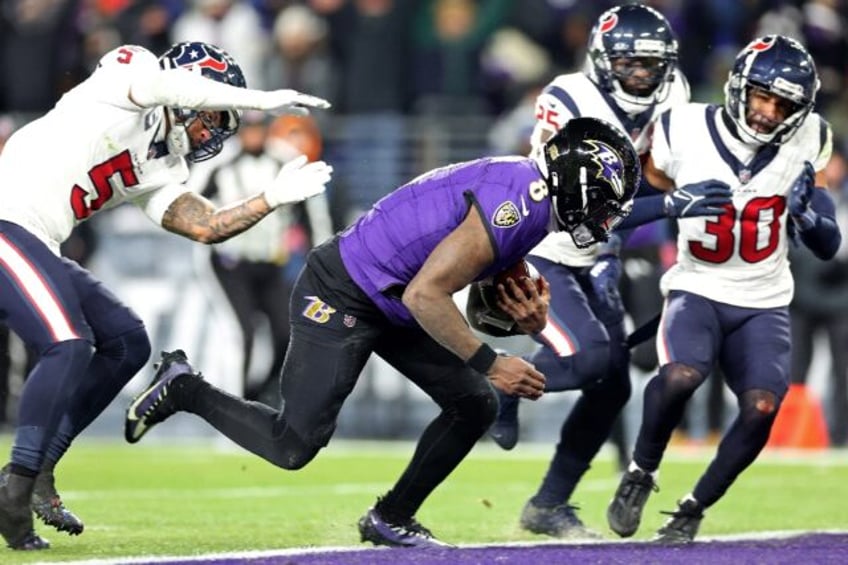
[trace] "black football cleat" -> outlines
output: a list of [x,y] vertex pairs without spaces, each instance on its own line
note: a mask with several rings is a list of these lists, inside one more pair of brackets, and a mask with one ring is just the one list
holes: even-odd
[[7,548],[19,551],[32,551],[48,549],[50,548],[50,544],[48,540],[40,536],[33,530],[29,530],[25,536],[13,543],[7,543]]
[[531,500],[526,503],[521,515],[520,524],[523,529],[536,534],[546,535],[557,538],[575,540],[582,539],[586,540],[601,539],[601,535],[585,526],[576,513],[579,508],[569,504],[562,504],[551,507],[536,506]]
[[519,431],[518,410],[520,397],[506,394],[497,389],[496,390],[499,402],[499,406],[497,416],[489,431],[489,435],[498,446],[505,450],[510,450],[514,448],[517,443]]
[[451,548],[455,546],[440,541],[434,537],[431,531],[424,527],[413,518],[397,523],[390,523],[382,518],[375,508],[371,508],[358,522],[358,527],[362,542],[368,541],[376,545],[395,547],[442,548]]
[[127,410],[125,422],[125,440],[130,443],[136,443],[155,425],[163,421],[179,410],[173,397],[170,393],[172,384],[177,378],[189,375],[199,377],[189,363],[185,354],[182,350],[176,350],[172,352],[162,352],[160,363],[156,366],[157,370],[149,386],[134,399]]
[[[55,487],[55,479],[52,471],[42,471],[35,480],[30,506],[35,515],[46,524],[61,532],[67,532],[71,535],[80,535],[84,529],[84,524],[78,517],[65,507]],[[9,471],[9,465],[5,465],[0,471],[0,484],[5,484]]]
[[633,471],[628,471],[623,474],[621,481],[607,510],[607,517],[609,528],[621,537],[630,537],[637,531],[640,524],[643,509],[651,492],[659,490],[651,474],[637,469]]
[[671,516],[658,531],[652,541],[663,544],[684,544],[693,542],[701,522],[704,517],[704,507],[692,498],[678,502],[678,509],[672,512],[662,511],[662,513]]
[[10,549],[24,551],[48,549],[50,546],[49,542],[35,533],[30,505],[31,491],[34,479],[6,473],[0,477],[0,533]]
[[84,523],[76,515],[66,508],[55,487],[55,478],[53,473],[49,471],[42,471],[36,478],[35,485],[31,499],[31,509],[41,521],[61,532],[66,532],[72,536],[81,534],[84,529]]

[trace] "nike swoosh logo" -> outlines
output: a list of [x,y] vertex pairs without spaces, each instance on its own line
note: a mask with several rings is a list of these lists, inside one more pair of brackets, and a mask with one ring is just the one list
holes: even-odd
[[134,438],[138,438],[142,436],[147,428],[146,424],[141,419],[136,412],[136,408],[143,399],[143,395],[135,400],[128,409],[126,417],[127,423],[133,425],[133,433],[130,435]]
[[520,199],[521,205],[521,211],[522,215],[526,217],[527,216],[529,215],[529,210],[527,206],[523,195]]

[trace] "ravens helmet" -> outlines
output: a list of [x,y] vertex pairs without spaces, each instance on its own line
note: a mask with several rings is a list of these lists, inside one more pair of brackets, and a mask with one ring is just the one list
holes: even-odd
[[[178,147],[188,160],[194,162],[204,161],[218,154],[223,146],[223,142],[238,130],[240,123],[240,112],[236,110],[220,111],[220,121],[216,123],[208,119],[208,113],[187,108],[169,108],[172,115],[172,139],[168,140]],[[232,57],[222,49],[204,42],[182,42],[174,45],[159,57],[160,67],[164,69],[184,68],[200,73],[203,77],[244,89],[246,84],[242,70]],[[191,121],[199,118],[211,134],[210,138],[198,146],[189,146],[185,129]]]
[[580,116],[571,120],[556,134],[548,140],[542,149],[543,161],[540,166],[548,184],[554,215],[559,228],[570,233],[577,247],[584,248],[607,239],[608,233],[631,211],[632,200],[641,178],[641,167],[636,151],[627,136],[615,126],[601,119]]
[[678,54],[678,43],[666,18],[652,7],[635,4],[614,7],[603,13],[591,30],[584,71],[591,80],[614,98],[617,104],[627,113],[641,112],[651,105],[664,101],[669,95],[677,66]]
[[[798,41],[781,35],[768,35],[756,39],[750,43],[737,55],[725,86],[725,110],[736,125],[739,134],[743,140],[765,144],[782,144],[791,138],[813,108],[820,83],[812,57]],[[786,118],[769,132],[760,132],[751,127],[748,119],[750,90],[755,87],[791,102],[791,108]]]

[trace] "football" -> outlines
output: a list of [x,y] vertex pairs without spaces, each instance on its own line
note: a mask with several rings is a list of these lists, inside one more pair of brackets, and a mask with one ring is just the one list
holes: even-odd
[[522,259],[514,264],[493,276],[471,284],[466,306],[466,317],[472,328],[490,336],[499,337],[518,335],[522,333],[512,317],[497,306],[497,294],[496,285],[501,284],[512,297],[508,283],[509,279],[515,280],[518,285],[522,285],[523,277],[529,277],[536,282],[537,288],[541,294],[543,287],[541,276],[533,266]]
[[521,288],[522,284],[522,278],[527,277],[536,282],[538,292],[542,292],[541,276],[533,266],[523,259],[494,275],[492,281],[496,288],[498,284],[503,284],[505,289],[510,295],[510,287],[508,283],[509,279],[513,279]]
[[268,131],[268,142],[270,147],[279,154],[275,156],[283,161],[287,161],[299,154],[306,155],[311,163],[321,158],[323,147],[322,137],[317,124],[312,117],[287,114],[278,117],[270,125]]

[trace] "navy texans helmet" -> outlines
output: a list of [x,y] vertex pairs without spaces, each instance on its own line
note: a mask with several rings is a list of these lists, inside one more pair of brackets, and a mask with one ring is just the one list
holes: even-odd
[[548,185],[554,215],[559,228],[570,233],[577,247],[584,248],[607,239],[609,233],[631,210],[633,197],[640,182],[641,170],[639,158],[629,138],[617,127],[601,119],[586,117],[578,117],[568,121],[560,131],[548,140],[543,148],[543,173]]
[[591,30],[584,73],[603,90],[611,95],[625,112],[632,113],[641,112],[651,105],[664,101],[669,95],[677,66],[678,54],[678,43],[666,18],[652,7],[635,4],[614,7],[603,13]]
[[[232,57],[222,49],[204,42],[180,42],[171,47],[159,57],[160,67],[164,69],[184,68],[197,72],[207,78],[236,87],[245,88],[246,84],[242,70]],[[209,139],[198,146],[189,147],[185,139],[176,142],[177,145],[185,145],[184,156],[192,162],[204,161],[218,154],[223,146],[223,142],[238,130],[240,122],[240,112],[236,110],[220,111],[220,124],[212,123],[208,118],[209,112],[183,108],[169,108],[173,116],[172,129],[176,134],[186,137],[185,128],[193,119],[200,119],[212,135]]]
[[[765,144],[782,144],[791,138],[814,107],[815,99],[820,83],[812,57],[798,41],[781,35],[767,35],[754,40],[737,55],[725,86],[725,109],[736,125],[738,132],[743,140]],[[769,132],[758,132],[748,123],[749,97],[752,87],[786,99],[792,105],[786,118]]]

